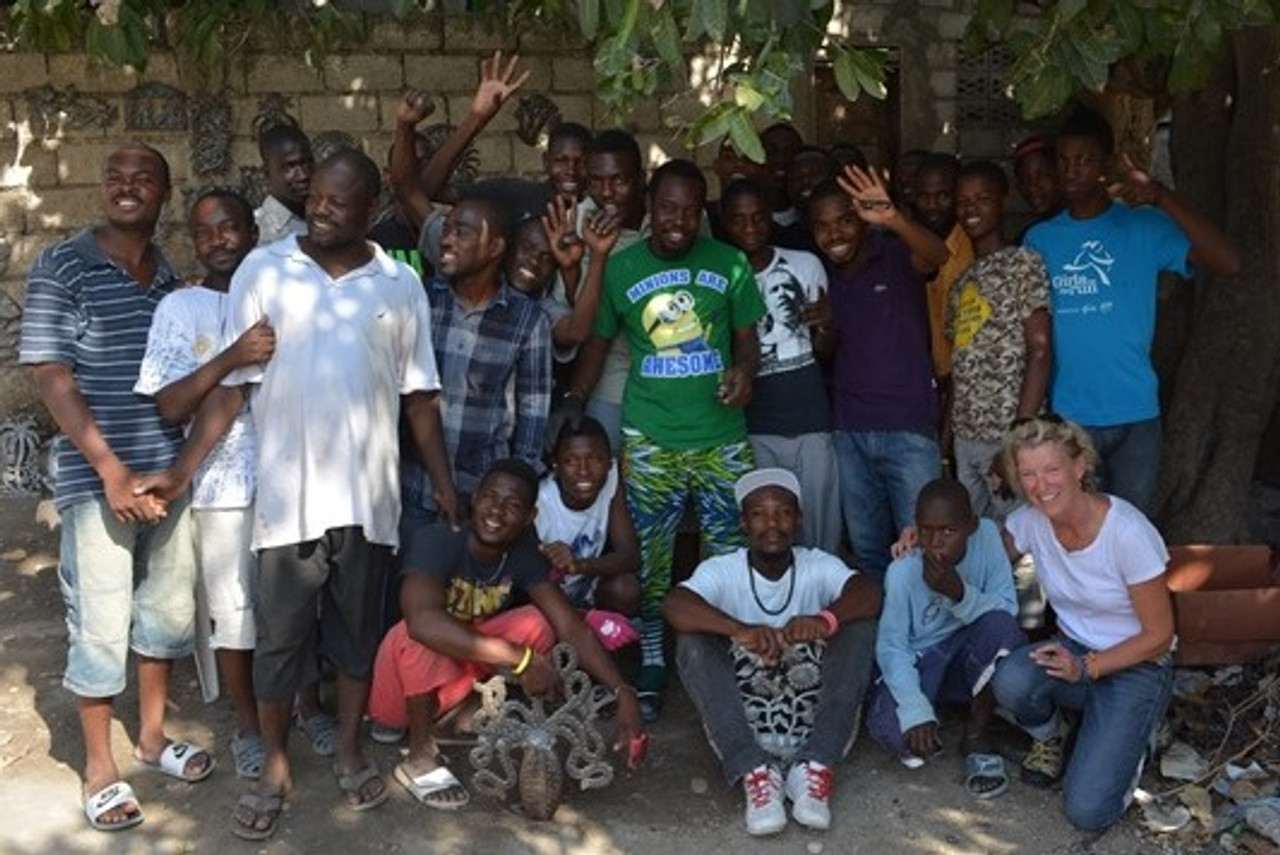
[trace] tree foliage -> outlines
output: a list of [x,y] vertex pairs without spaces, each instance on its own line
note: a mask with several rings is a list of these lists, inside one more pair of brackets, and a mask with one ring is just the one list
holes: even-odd
[[1175,96],[1201,87],[1224,50],[1224,39],[1236,31],[1273,22],[1280,14],[1280,0],[1055,0],[1038,3],[1038,15],[1018,15],[1019,0],[976,0],[966,37],[966,46],[973,51],[999,42],[1008,45],[1016,59],[1008,80],[1026,118],[1036,118],[1056,112],[1078,91],[1103,92],[1118,62],[1137,62],[1160,78],[1160,88]]
[[[846,98],[885,97],[885,50],[830,35],[835,0],[491,0],[479,14],[505,17],[517,32],[533,25],[580,34],[592,51],[598,97],[617,116],[624,116],[644,101],[662,97],[690,144],[707,144],[728,135],[742,152],[762,160],[755,116],[786,118],[791,115],[793,86],[817,55],[831,63],[837,84]],[[1119,63],[1138,63],[1157,74],[1160,86],[1175,95],[1200,86],[1231,32],[1280,18],[1280,0],[980,0],[964,3],[972,15],[965,42],[971,51],[996,43],[1008,44],[1016,59],[1008,82],[1028,119],[1051,114],[1079,90],[1103,91]],[[270,26],[314,62],[333,50],[356,45],[368,36],[364,18],[337,0],[69,0],[16,0],[9,11],[9,39],[19,47],[41,50],[84,49],[117,64],[144,68],[149,51],[157,46],[175,48],[205,70],[217,69],[244,42],[253,27]],[[400,18],[431,14],[432,0],[385,0],[386,11]]]

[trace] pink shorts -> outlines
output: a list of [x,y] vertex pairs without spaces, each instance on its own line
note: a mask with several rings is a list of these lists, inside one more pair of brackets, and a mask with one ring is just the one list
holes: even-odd
[[[407,727],[406,698],[433,693],[437,695],[439,713],[444,713],[458,704],[471,692],[475,682],[491,677],[495,669],[472,662],[456,660],[422,645],[409,636],[406,622],[402,619],[388,633],[380,645],[375,662],[368,706],[369,717],[377,724],[395,728]],[[528,645],[544,655],[556,641],[554,631],[538,608],[528,605],[507,611],[473,625],[471,629],[479,634],[500,638],[516,645]]]

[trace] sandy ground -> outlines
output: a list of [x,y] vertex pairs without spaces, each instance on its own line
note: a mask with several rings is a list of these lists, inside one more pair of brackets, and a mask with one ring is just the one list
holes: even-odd
[[[0,852],[240,852],[285,853],[350,851],[460,853],[736,853],[741,851],[803,853],[1149,853],[1174,851],[1169,845],[1142,835],[1132,815],[1097,841],[1071,830],[1060,813],[1057,795],[1013,783],[1004,797],[988,802],[973,801],[962,791],[956,727],[945,730],[948,751],[923,769],[910,773],[862,736],[838,774],[833,806],[835,825],[828,833],[810,832],[794,824],[775,839],[748,838],[741,824],[741,791],[726,788],[688,700],[676,691],[655,730],[648,764],[602,791],[570,794],[551,822],[534,822],[496,801],[477,796],[467,809],[451,815],[419,806],[391,777],[398,749],[370,743],[369,752],[387,775],[392,800],[377,811],[356,814],[343,806],[326,761],[313,755],[303,737],[294,736],[295,789],[275,837],[265,844],[242,843],[227,831],[228,812],[247,785],[232,772],[228,746],[234,722],[225,701],[206,706],[200,699],[191,661],[176,668],[168,733],[213,747],[219,766],[211,778],[194,786],[132,767],[130,735],[136,728],[136,696],[131,688],[118,702],[114,734],[117,763],[142,800],[147,819],[141,827],[113,835],[89,830],[81,810],[78,772],[83,750],[72,696],[60,686],[65,650],[65,628],[56,575],[56,535],[37,523],[34,499],[4,499],[0,501],[0,817]],[[464,749],[453,749],[455,771],[467,773]],[[1021,741],[1009,732],[1007,754],[1015,753]]]

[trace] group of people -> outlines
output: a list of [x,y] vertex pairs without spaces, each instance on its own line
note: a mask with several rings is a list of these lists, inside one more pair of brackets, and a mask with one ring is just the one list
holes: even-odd
[[[389,797],[382,774],[361,748],[364,718],[380,741],[409,743],[393,777],[425,805],[456,810],[470,797],[437,748],[441,727],[464,727],[474,682],[500,672],[534,696],[556,691],[550,647],[571,643],[583,668],[615,696],[616,747],[638,763],[667,689],[667,626],[676,634],[676,666],[731,784],[742,783],[750,834],[776,834],[789,820],[828,829],[833,773],[861,726],[911,769],[941,750],[939,703],[968,708],[961,745],[967,792],[990,799],[1010,782],[988,724],[1002,707],[1032,736],[1022,779],[1047,786],[1064,776],[1066,815],[1081,829],[1103,829],[1121,816],[1170,690],[1173,618],[1163,581],[1165,546],[1148,519],[1160,431],[1150,356],[1156,272],[1201,267],[1228,274],[1239,264],[1227,238],[1126,158],[1113,173],[1111,128],[1083,107],[1065,119],[1055,140],[1032,140],[1015,152],[1014,171],[1037,219],[1018,246],[1004,238],[1008,178],[1000,164],[910,151],[885,181],[854,146],[809,147],[789,124],[766,128],[764,165],[723,144],[715,161],[719,199],[693,162],[672,159],[648,175],[635,138],[564,123],[549,130],[542,181],[497,178],[458,187],[450,179],[458,159],[527,79],[516,58],[485,60],[469,112],[435,151],[415,131],[433,103],[417,90],[400,102],[385,174],[367,154],[343,148],[316,165],[305,132],[283,124],[259,138],[269,195],[258,209],[229,189],[200,194],[188,217],[201,277],[184,285],[152,238],[171,189],[165,156],[144,143],[125,144],[106,159],[102,187],[105,221],[43,252],[30,272],[20,353],[59,429],[55,499],[62,515],[61,578],[70,639],[65,685],[77,697],[85,741],[84,812],[93,828],[116,831],[142,822],[142,807],[111,755],[112,698],[125,688],[127,652],[137,655],[140,707],[136,759],[191,783],[214,771],[211,751],[164,735],[164,714],[172,660],[208,646],[237,717],[229,748],[237,775],[256,781],[231,812],[230,831],[252,841],[274,834],[292,784],[287,738],[294,725],[326,756],[350,809],[374,809]],[[1019,622],[1011,561],[1028,553],[1057,619],[1054,635],[1030,645]],[[687,511],[696,517],[705,561],[673,588],[674,541]],[[317,686],[326,670],[335,678],[336,716],[324,709]],[[613,652],[638,641],[639,670],[621,668]]]

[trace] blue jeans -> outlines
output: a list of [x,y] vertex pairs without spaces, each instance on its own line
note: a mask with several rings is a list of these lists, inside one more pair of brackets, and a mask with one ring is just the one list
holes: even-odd
[[[1101,831],[1122,817],[1134,790],[1152,735],[1165,712],[1172,690],[1172,654],[1167,654],[1157,662],[1140,663],[1095,681],[1070,683],[1051,677],[1030,659],[1030,651],[1037,645],[1026,645],[1002,660],[992,681],[998,705],[1012,713],[1020,725],[1035,739],[1047,739],[1056,734],[1060,707],[1083,712],[1073,752],[1068,762],[1063,788],[1064,811],[1070,823],[1084,831]],[[1079,656],[1089,649],[1069,639],[1058,640]]]
[[1128,501],[1148,516],[1152,515],[1161,455],[1162,431],[1159,417],[1143,421],[1106,427],[1085,427],[1099,455],[1098,475],[1102,489]]
[[[737,681],[729,638],[696,633],[681,633],[677,641],[677,662],[681,681],[699,713],[712,748],[720,759],[724,773],[731,786],[760,765],[778,762],[759,742],[747,715]],[[832,769],[847,753],[855,738],[861,705],[868,685],[874,653],[876,621],[869,619],[844,624],[836,635],[828,641],[822,655],[819,693],[810,733],[794,755],[794,762],[814,761]]]
[[[967,706],[989,683],[997,663],[1012,650],[1026,644],[1026,637],[1019,627],[1016,616],[994,609],[918,655],[916,666],[921,690],[932,704],[951,703]],[[898,706],[886,682],[878,680],[873,688],[867,716],[868,734],[898,758],[908,753],[897,713]]]
[[941,476],[941,463],[938,445],[933,434],[911,431],[835,431],[834,436],[839,472],[842,508],[845,524],[860,570],[878,581],[882,581],[890,559],[889,548],[904,527],[913,522],[916,498],[921,489],[929,482]]

